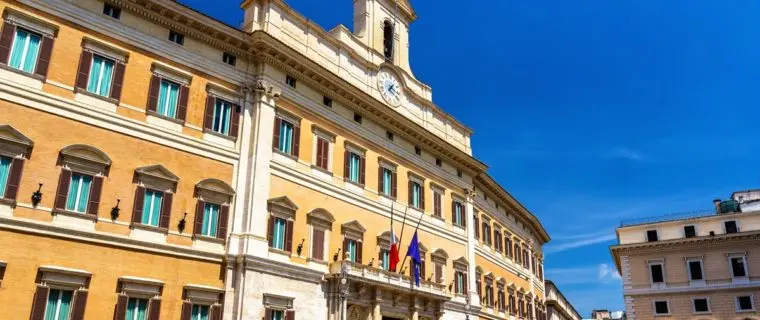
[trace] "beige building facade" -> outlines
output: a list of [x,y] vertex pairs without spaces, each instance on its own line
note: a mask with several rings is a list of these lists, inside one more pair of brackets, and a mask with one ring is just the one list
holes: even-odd
[[546,297],[546,320],[582,320],[581,316],[552,281],[546,279],[545,283]]
[[[0,310],[9,310],[2,319],[61,320],[160,320],[252,320],[337,319],[343,320],[546,319],[543,246],[550,238],[538,219],[488,174],[486,165],[472,156],[471,130],[433,103],[431,88],[413,76],[409,56],[409,25],[418,17],[408,1],[354,0],[354,31],[341,25],[326,31],[279,0],[249,0],[242,3],[244,22],[241,28],[228,26],[173,0],[0,0],[3,24],[0,47],[0,234],[4,250],[0,250]],[[413,266],[408,259],[395,271],[388,268],[390,243],[399,241],[402,260],[417,225],[421,263]],[[419,285],[412,279],[413,268],[421,275]]]
[[758,308],[760,285],[760,212],[756,211],[742,212],[740,203],[736,200],[721,201],[715,200],[715,211],[670,216],[627,223],[617,229],[619,244],[610,248],[623,281],[626,310],[629,319],[673,318],[678,319],[758,319]]

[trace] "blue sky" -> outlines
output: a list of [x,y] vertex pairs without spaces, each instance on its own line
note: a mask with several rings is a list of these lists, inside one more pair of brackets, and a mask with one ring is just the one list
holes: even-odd
[[[595,308],[623,309],[622,289],[607,247],[614,243],[614,228],[624,219],[711,208],[712,198],[729,196],[732,191],[758,187],[757,163],[760,128],[760,37],[760,1],[638,0],[579,0],[575,1],[473,0],[446,6],[439,1],[411,0],[420,18],[411,27],[411,64],[416,76],[433,87],[434,102],[475,130],[473,145],[476,155],[491,167],[491,174],[541,219],[554,239],[547,247],[547,274],[585,317]],[[287,3],[328,30],[340,23],[352,27],[352,0],[291,0]],[[238,0],[183,0],[191,6],[236,26],[243,22]]]

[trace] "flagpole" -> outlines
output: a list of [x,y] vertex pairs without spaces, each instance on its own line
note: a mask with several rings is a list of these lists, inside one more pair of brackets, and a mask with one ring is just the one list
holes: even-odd
[[[417,232],[421,222],[423,215],[424,217],[424,212],[422,212],[414,231],[415,234]],[[401,265],[403,271],[403,267],[408,257],[408,253],[409,255],[408,251],[407,254],[401,264]],[[402,231],[403,233],[403,230]]]
[[405,225],[405,221],[407,216],[407,212],[409,207],[407,206],[404,212],[404,214],[402,222],[402,227],[401,234],[399,239],[399,243],[402,243],[404,233]]

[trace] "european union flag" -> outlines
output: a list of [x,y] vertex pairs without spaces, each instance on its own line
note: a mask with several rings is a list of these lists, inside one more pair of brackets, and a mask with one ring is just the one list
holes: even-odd
[[412,273],[415,279],[415,283],[419,288],[420,282],[420,270],[421,260],[419,248],[419,243],[418,238],[416,230],[414,234],[408,249],[407,254],[411,259],[412,267]]

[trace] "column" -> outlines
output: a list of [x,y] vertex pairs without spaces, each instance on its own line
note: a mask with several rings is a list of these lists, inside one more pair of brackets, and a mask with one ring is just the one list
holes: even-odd
[[371,312],[373,320],[382,320],[381,306],[382,302],[382,290],[378,288],[375,289],[375,294],[374,301],[372,307],[372,312]]
[[474,207],[474,199],[476,195],[474,191],[468,190],[467,192],[465,205],[467,224],[471,226],[467,228],[467,249],[468,271],[468,288],[469,292],[467,293],[469,297],[470,305],[474,307],[480,307],[480,299],[478,298],[476,286],[476,274],[475,270],[476,266],[475,261],[475,242],[474,231],[478,226],[473,225],[474,223],[475,212]]

